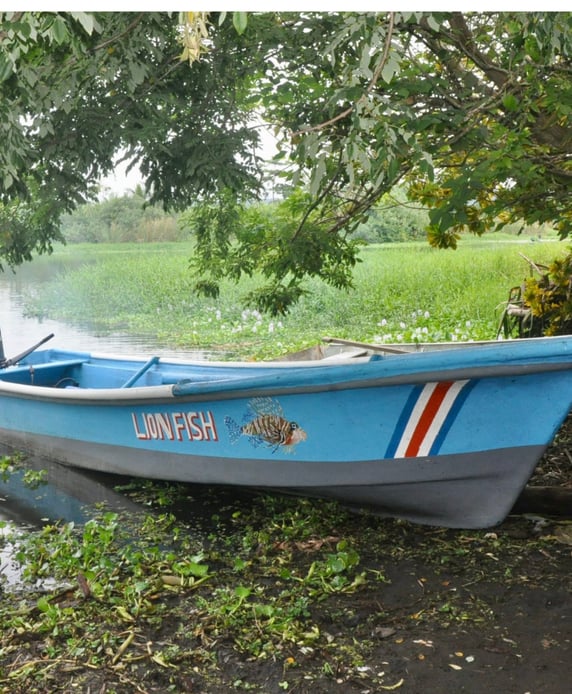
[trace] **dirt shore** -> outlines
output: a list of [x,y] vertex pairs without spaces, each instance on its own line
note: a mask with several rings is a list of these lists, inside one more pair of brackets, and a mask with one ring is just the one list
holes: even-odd
[[[32,602],[7,605],[14,597],[0,591],[4,622],[0,650],[0,692],[7,694],[57,693],[112,694],[183,692],[214,694],[250,691],[271,694],[381,693],[426,694],[430,692],[526,694],[567,694],[572,676],[572,512],[566,517],[546,517],[532,513],[511,516],[498,527],[481,531],[462,531],[418,526],[394,520],[343,514],[314,527],[290,500],[274,502],[274,519],[260,531],[248,515],[258,502],[246,499],[235,501],[230,514],[235,534],[211,553],[222,567],[211,583],[175,585],[147,596],[138,613],[127,600],[123,605],[102,604],[85,585],[57,597],[62,623],[47,630],[45,617]],[[544,457],[531,483],[540,486],[572,486],[572,420],[568,420]],[[100,657],[88,656],[87,637],[104,641]],[[234,552],[234,566],[228,571],[222,565]]]

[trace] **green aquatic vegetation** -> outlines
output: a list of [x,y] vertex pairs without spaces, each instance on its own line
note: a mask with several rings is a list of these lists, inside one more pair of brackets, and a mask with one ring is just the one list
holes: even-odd
[[[17,452],[10,455],[5,455],[0,457],[0,482],[7,482],[14,471],[21,468],[21,464],[24,458],[24,456]],[[38,476],[34,476],[34,471],[28,470],[28,478],[32,481],[38,479]],[[40,470],[39,475],[40,478],[45,477],[45,473]]]
[[32,489],[36,489],[41,486],[47,484],[47,471],[42,469],[36,470],[29,469],[24,471],[23,480],[24,484]]
[[2,456],[0,459],[0,481],[6,482],[10,477],[13,470],[13,462],[11,457],[7,456]]
[[[22,565],[22,586],[29,590],[17,615],[2,604],[0,614],[6,625],[6,634],[15,634],[22,630],[48,640],[53,659],[69,658],[78,660],[86,667],[110,667],[137,661],[143,631],[153,625],[160,628],[172,595],[179,596],[181,614],[170,612],[170,639],[166,648],[153,646],[149,658],[161,667],[172,668],[192,652],[194,661],[209,659],[204,651],[214,640],[227,639],[234,649],[256,659],[331,647],[327,638],[312,619],[312,608],[332,596],[360,591],[367,581],[367,573],[361,569],[359,552],[351,542],[324,535],[346,516],[334,503],[317,504],[302,500],[254,497],[248,511],[231,517],[232,535],[226,535],[228,518],[219,524],[219,530],[206,544],[194,542],[190,529],[168,513],[133,515],[104,511],[81,527],[70,523],[51,523],[21,539],[14,559]],[[50,577],[59,587],[52,591],[36,593],[37,580]],[[11,681],[25,681],[35,669],[31,667],[11,672]],[[179,618],[184,623],[194,614],[192,633],[176,628]]]
[[222,282],[220,296],[215,300],[198,297],[192,291],[188,265],[192,250],[191,244],[175,244],[167,250],[150,244],[123,252],[111,252],[107,246],[90,248],[90,261],[78,265],[69,253],[65,257],[69,267],[27,299],[27,312],[75,323],[85,321],[103,331],[122,331],[153,336],[167,347],[196,348],[217,348],[229,355],[256,358],[274,356],[318,342],[324,334],[364,341],[428,341],[493,339],[496,335],[501,309],[511,287],[522,283],[529,273],[529,264],[521,255],[522,249],[538,263],[543,263],[564,251],[564,245],[558,241],[532,244],[468,242],[455,251],[440,251],[423,244],[388,244],[365,247],[354,271],[355,289],[339,291],[316,280],[308,281],[309,293],[281,320],[272,319],[245,305],[242,298],[251,290],[255,279],[246,278],[237,286],[229,281]]
[[[53,522],[18,539],[20,562],[30,568],[22,585],[1,587],[0,691],[87,691],[96,673],[109,691],[184,691],[192,685],[197,691],[251,690],[253,683],[250,667],[279,669],[274,685],[288,691],[311,686],[314,679],[337,688],[352,685],[373,691],[389,689],[400,683],[400,676],[379,667],[380,649],[401,649],[413,639],[425,639],[428,631],[487,627],[495,622],[494,603],[488,596],[490,585],[525,584],[533,562],[542,561],[542,581],[558,557],[548,539],[536,538],[523,543],[500,531],[451,531],[349,512],[335,502],[256,494],[242,502],[212,501],[217,512],[200,527],[154,502],[162,492],[143,482],[137,496],[145,513],[121,513],[102,510],[85,526]],[[67,688],[53,688],[51,674],[55,672]],[[397,602],[385,593],[397,590],[408,598]],[[41,576],[56,579],[49,587],[36,583]],[[173,499],[180,504],[184,492],[180,487]],[[233,679],[221,679],[223,671]]]

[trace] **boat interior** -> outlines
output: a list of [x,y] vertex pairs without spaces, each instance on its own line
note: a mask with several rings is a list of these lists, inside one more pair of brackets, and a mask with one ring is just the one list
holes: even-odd
[[0,372],[0,380],[19,384],[58,388],[127,388],[135,384],[148,386],[179,383],[182,379],[182,374],[166,370],[153,370],[152,368],[159,360],[155,357],[141,365],[124,363],[115,364],[92,363],[87,359],[72,359],[36,364],[22,364]]

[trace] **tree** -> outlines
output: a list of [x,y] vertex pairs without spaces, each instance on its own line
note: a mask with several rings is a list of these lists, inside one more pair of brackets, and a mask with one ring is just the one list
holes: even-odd
[[[4,14],[0,89],[5,129],[10,135],[1,156],[0,195],[5,204],[36,202],[45,246],[54,235],[58,213],[85,198],[96,177],[112,168],[114,154],[123,149],[136,160],[146,178],[150,200],[175,208],[202,200],[210,212],[203,215],[196,269],[200,277],[197,288],[216,294],[218,279],[252,271],[253,257],[267,284],[249,300],[273,312],[284,312],[304,291],[304,278],[315,275],[339,287],[351,287],[351,271],[360,251],[350,234],[375,204],[398,183],[407,187],[411,199],[430,207],[429,242],[438,247],[455,247],[461,229],[480,234],[508,223],[552,222],[564,238],[572,230],[572,211],[569,192],[572,175],[572,13],[288,13],[187,13],[182,23],[175,14]],[[296,189],[288,210],[289,222],[251,226],[245,230],[229,228],[235,206],[249,200],[259,189],[261,168],[253,149],[257,140],[253,114],[276,127],[285,182]]]
[[[161,13],[33,13],[12,12],[0,16],[0,127],[4,134],[0,157],[0,257],[12,265],[31,259],[32,251],[49,251],[53,240],[61,240],[58,223],[62,214],[95,197],[99,179],[114,168],[118,154],[139,167],[146,180],[148,200],[175,209],[185,207],[200,196],[228,188],[237,195],[255,195],[258,185],[254,147],[259,136],[247,123],[250,116],[237,94],[236,80],[221,81],[217,74],[229,75],[231,62],[239,75],[247,70],[239,49],[229,59],[224,48],[224,36],[219,37],[220,51],[190,69],[179,57],[182,49],[176,15]],[[26,220],[26,234],[14,218]]]

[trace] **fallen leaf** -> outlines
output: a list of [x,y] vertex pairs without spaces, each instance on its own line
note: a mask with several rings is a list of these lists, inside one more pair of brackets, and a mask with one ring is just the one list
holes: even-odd
[[116,653],[113,657],[112,661],[112,665],[115,665],[119,661],[123,654],[134,639],[135,635],[134,631],[129,631],[127,637],[119,647]]
[[403,678],[393,685],[379,685],[381,689],[389,691],[398,689],[399,688],[404,684],[404,680]]
[[175,668],[176,666],[169,663],[165,661],[161,655],[157,653],[153,653],[150,658],[156,663],[162,667],[167,668]]
[[572,545],[572,525],[557,525],[554,529],[553,535],[556,540],[561,543],[569,545]]
[[182,586],[183,582],[182,577],[174,575],[162,575],[161,578],[163,584],[170,586]]
[[79,571],[77,578],[79,586],[83,595],[87,600],[91,595],[91,591],[89,583],[83,573]]
[[114,608],[122,620],[128,622],[133,622],[135,621],[134,617],[130,614],[124,606],[119,605]]

